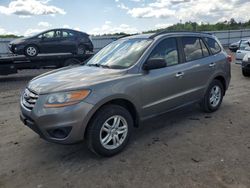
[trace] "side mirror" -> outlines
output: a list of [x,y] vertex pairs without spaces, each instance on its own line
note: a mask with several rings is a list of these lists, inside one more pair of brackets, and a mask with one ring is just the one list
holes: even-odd
[[146,70],[150,70],[163,68],[167,66],[167,64],[165,60],[166,59],[160,58],[151,58],[153,59],[149,59],[143,66],[143,69]]

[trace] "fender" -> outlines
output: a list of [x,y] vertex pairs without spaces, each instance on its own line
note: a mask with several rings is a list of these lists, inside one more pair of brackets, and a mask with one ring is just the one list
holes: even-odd
[[[94,105],[93,109],[89,112],[85,120],[88,120],[82,124],[84,124],[87,125],[86,127],[85,125],[83,132],[84,130],[84,134],[82,135],[85,135],[86,129],[89,123],[94,114],[104,105],[114,100],[125,100],[131,103],[132,105],[133,103],[133,106],[136,112],[136,117],[139,118],[140,116],[139,112],[138,107],[136,104],[136,102],[132,99],[133,98],[123,94],[117,94],[115,95],[109,96],[105,98],[104,98],[99,102],[95,104]],[[135,121],[137,122],[141,121],[139,119]]]

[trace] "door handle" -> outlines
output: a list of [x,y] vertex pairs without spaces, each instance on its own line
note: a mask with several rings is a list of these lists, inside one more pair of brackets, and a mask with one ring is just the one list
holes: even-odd
[[178,74],[177,72],[175,77],[178,78],[182,78],[184,76],[184,72],[178,72]]
[[209,67],[215,67],[216,64],[215,63],[211,63],[210,62]]

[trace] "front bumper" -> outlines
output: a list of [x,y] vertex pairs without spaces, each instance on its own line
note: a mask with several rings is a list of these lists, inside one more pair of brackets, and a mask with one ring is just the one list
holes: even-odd
[[[63,144],[72,144],[83,140],[84,138],[85,129],[87,126],[88,122],[92,115],[93,105],[85,102],[82,102],[76,105],[66,107],[62,108],[43,108],[45,96],[40,96],[32,110],[27,109],[21,102],[21,112],[20,117],[23,123],[30,128],[35,132],[42,138],[48,141]],[[61,131],[64,131],[64,136],[58,133]]]
[[12,52],[14,54],[23,55],[24,54],[24,50],[25,46],[23,45],[22,45],[8,44],[10,45],[8,46],[11,53]]

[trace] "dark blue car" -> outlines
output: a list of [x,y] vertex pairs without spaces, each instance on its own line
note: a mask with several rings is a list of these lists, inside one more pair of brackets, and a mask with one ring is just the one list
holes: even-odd
[[90,39],[88,34],[81,32],[69,29],[52,29],[54,30],[49,30],[35,35],[30,37],[22,38],[13,41],[9,44],[9,48],[12,53],[20,55],[25,55],[29,57],[34,57],[38,55],[40,53],[69,53],[85,55],[87,51],[93,52],[93,45]]

